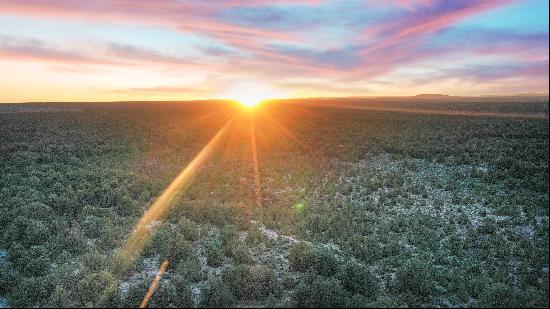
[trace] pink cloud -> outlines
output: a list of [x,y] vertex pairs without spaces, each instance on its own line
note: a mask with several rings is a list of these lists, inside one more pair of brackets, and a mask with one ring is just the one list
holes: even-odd
[[[212,1],[142,0],[129,1],[75,0],[6,0],[0,6],[0,14],[59,20],[84,20],[91,23],[127,24],[160,27],[183,33],[190,33],[208,42],[190,53],[193,57],[185,56],[161,46],[164,52],[159,52],[154,44],[146,47],[99,40],[87,46],[74,45],[70,51],[35,40],[0,40],[0,55],[5,59],[46,62],[58,70],[74,71],[93,66],[124,66],[138,70],[156,70],[169,73],[188,68],[212,75],[247,76],[306,89],[307,84],[289,82],[293,77],[322,81],[313,83],[312,87],[340,93],[362,91],[361,82],[367,83],[374,78],[425,60],[437,60],[445,56],[468,57],[478,55],[487,56],[494,55],[505,56],[516,55],[524,61],[547,61],[548,44],[537,34],[523,38],[520,33],[493,33],[469,34],[466,39],[463,33],[458,33],[452,40],[464,40],[457,44],[438,44],[431,40],[445,31],[453,30],[453,25],[468,18],[507,4],[512,0],[478,1],[456,1],[426,0],[412,1],[396,0],[390,1],[391,14],[374,18],[372,22],[360,20],[361,14],[347,20],[345,15],[332,20],[308,16],[303,21],[300,13],[287,20],[296,21],[297,28],[288,27],[285,13],[289,11],[288,6],[299,4],[309,14],[316,14],[324,1],[318,0],[291,1],[245,0]],[[324,45],[318,34],[334,23],[345,24],[346,29],[336,28],[334,32],[343,36]],[[177,93],[186,89],[177,85],[130,89],[142,93]],[[518,69],[522,76],[540,77],[540,69],[531,67],[522,72]],[[460,72],[445,72],[450,76],[466,76],[477,72],[465,70]],[[497,71],[485,78],[497,80],[510,71]],[[382,4],[387,2],[374,0],[368,4]],[[353,86],[340,86],[351,82]],[[313,39],[307,35],[318,36]]]
[[118,63],[110,60],[92,56],[79,52],[59,50],[46,46],[43,42],[36,40],[22,40],[9,37],[0,37],[0,54],[5,61],[5,59],[18,60],[37,60],[47,62],[61,63],[78,64],[113,65]]
[[[112,22],[136,23],[170,27],[174,30],[192,32],[199,32],[216,37],[224,35],[230,35],[246,37],[250,39],[257,38],[267,39],[288,40],[297,39],[294,34],[236,25],[218,20],[212,17],[217,13],[225,8],[226,4],[218,5],[201,1],[189,2],[170,0],[148,1],[144,0],[128,1],[100,1],[96,0],[88,1],[63,0],[59,1],[43,0],[23,0],[21,1],[4,1],[0,8],[0,12],[10,14],[29,16],[50,17],[72,19],[90,19],[94,21],[100,20]],[[232,2],[235,7],[238,3],[261,4],[266,1],[230,1],[228,7]]]
[[363,55],[367,55],[373,51],[385,48],[389,46],[398,44],[406,40],[413,40],[423,36],[445,28],[463,19],[511,2],[511,0],[497,0],[493,1],[483,1],[465,2],[455,9],[450,9],[446,6],[453,3],[452,1],[430,1],[423,4],[435,7],[431,9],[421,8],[412,13],[399,18],[395,21],[379,24],[366,30],[366,37],[372,39],[382,33],[384,37],[379,43],[369,47],[363,51]]

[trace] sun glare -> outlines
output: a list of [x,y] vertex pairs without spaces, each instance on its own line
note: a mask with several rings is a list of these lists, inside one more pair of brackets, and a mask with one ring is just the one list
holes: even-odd
[[238,99],[237,102],[242,105],[249,108],[252,108],[260,104],[263,100],[264,99]]
[[267,100],[276,98],[281,97],[281,92],[269,86],[257,83],[240,83],[228,89],[223,93],[223,97],[237,102],[243,106],[249,108],[253,108],[257,106],[263,102]]

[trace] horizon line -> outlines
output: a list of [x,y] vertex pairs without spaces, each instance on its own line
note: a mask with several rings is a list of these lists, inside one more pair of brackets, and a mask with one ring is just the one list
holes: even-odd
[[[542,98],[549,99],[550,93],[529,93],[507,94],[503,94],[461,95],[452,95],[436,93],[420,93],[422,94],[410,95],[382,95],[360,96],[327,96],[305,97],[271,98],[263,101],[276,101],[299,100],[332,99],[396,99],[403,98],[430,99],[435,100],[439,99],[460,98],[476,98],[487,99],[510,98]],[[8,102],[0,102],[0,104],[36,104],[59,103],[121,103],[170,102],[205,102],[222,101],[234,102],[239,100],[227,98],[210,98],[208,99],[192,99],[180,100],[176,99],[170,100],[124,100],[102,101],[48,101],[30,101]]]

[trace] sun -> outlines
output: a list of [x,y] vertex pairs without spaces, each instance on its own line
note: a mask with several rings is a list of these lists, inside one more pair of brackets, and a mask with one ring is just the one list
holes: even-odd
[[249,108],[254,108],[261,104],[264,101],[281,97],[281,92],[267,85],[253,82],[248,82],[244,83],[241,83],[234,85],[228,89],[223,93],[223,97],[237,102],[244,107]]
[[239,103],[246,107],[251,108],[255,107],[261,103],[263,101],[239,101]]
[[263,102],[264,101],[268,99],[269,98],[259,97],[250,97],[246,96],[248,97],[244,97],[236,98],[235,101],[236,101],[243,106],[249,108],[253,108],[257,106]]

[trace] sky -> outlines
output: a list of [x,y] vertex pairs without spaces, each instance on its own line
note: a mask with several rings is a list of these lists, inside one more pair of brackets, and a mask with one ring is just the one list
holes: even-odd
[[0,102],[58,101],[182,100],[224,98],[234,99],[249,93],[275,98],[342,96],[390,96],[441,93],[452,95],[499,95],[533,93],[548,93],[549,81],[548,0],[542,0],[474,0],[367,0],[195,0],[132,0],[0,0]]

